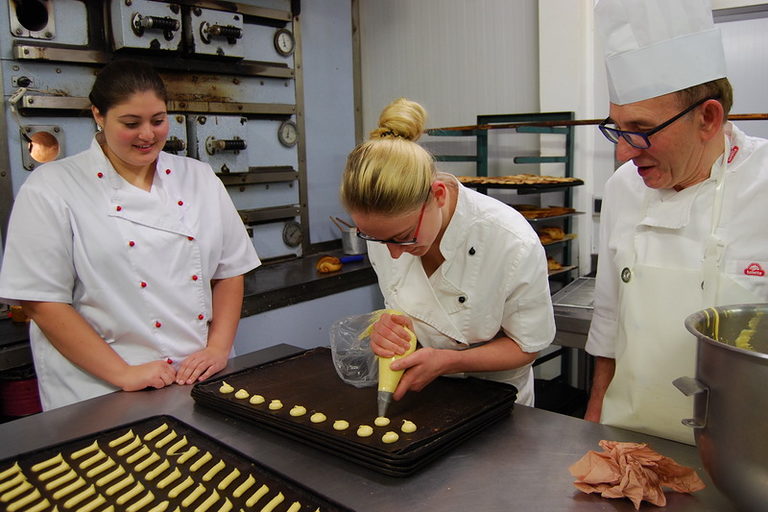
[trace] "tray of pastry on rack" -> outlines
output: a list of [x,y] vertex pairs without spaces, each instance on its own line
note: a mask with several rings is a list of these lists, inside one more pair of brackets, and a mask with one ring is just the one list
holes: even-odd
[[0,461],[0,506],[9,512],[120,512],[170,512],[174,511],[221,512],[244,510],[279,512],[354,512],[348,508],[223,444],[210,436],[171,416],[155,416]]
[[495,188],[511,188],[531,191],[583,185],[584,181],[578,178],[528,174],[514,174],[516,175],[496,176],[457,176],[457,179],[463,184],[469,186],[491,186]]

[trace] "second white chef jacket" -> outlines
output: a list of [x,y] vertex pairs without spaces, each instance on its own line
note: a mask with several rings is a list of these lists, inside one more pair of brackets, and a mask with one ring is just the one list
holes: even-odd
[[[501,332],[515,341],[524,352],[538,352],[549,346],[554,338],[555,328],[549,288],[546,256],[538,237],[527,221],[515,210],[495,199],[467,188],[457,182],[458,198],[455,211],[440,243],[440,249],[445,259],[441,266],[428,278],[418,257],[405,253],[395,260],[391,257],[385,244],[368,242],[368,254],[375,270],[387,307],[400,310],[414,319],[415,332],[422,346],[444,349],[462,349],[494,339]],[[471,374],[478,377],[514,384],[518,390],[518,403],[533,405],[533,372],[530,364],[517,369]]]
[[[591,355],[614,358],[617,335],[621,265],[613,261],[618,249],[636,244],[637,264],[668,268],[701,269],[704,256],[705,244],[712,225],[716,176],[681,191],[651,189],[645,186],[632,161],[621,166],[607,182],[600,223],[599,258],[594,300],[595,307],[586,348]],[[722,209],[717,234],[724,243],[721,271],[741,286],[768,301],[768,240],[765,223],[768,218],[768,141],[746,135],[729,122],[725,129],[728,140],[724,184]],[[717,305],[705,303],[701,308]],[[673,289],[659,292],[674,293]]]
[[[212,310],[211,280],[228,278],[244,274],[261,263],[224,186],[206,163],[160,152],[152,189],[148,192],[131,185],[117,174],[94,138],[90,148],[77,155],[43,165],[30,174],[15,199],[0,279],[0,300],[13,304],[21,300],[70,303],[129,365],[169,359],[175,363],[205,347]],[[30,330],[31,344],[44,410],[114,391],[114,387],[79,369],[62,356],[33,322]]]

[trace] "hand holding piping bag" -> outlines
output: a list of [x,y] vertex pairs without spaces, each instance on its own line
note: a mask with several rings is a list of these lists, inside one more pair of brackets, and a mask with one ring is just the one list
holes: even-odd
[[416,339],[411,320],[398,311],[388,310],[383,310],[375,315],[370,327],[361,336],[370,335],[371,346],[373,351],[378,357],[379,382],[377,399],[379,416],[386,416],[386,411],[403,374],[404,370],[394,370],[390,367],[393,362],[414,352],[416,348]]

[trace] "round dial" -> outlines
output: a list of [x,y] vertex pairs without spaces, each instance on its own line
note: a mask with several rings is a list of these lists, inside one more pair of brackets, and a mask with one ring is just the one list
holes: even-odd
[[274,39],[274,45],[277,52],[281,55],[287,57],[293,54],[295,47],[295,40],[292,32],[285,28],[281,28],[275,32]]
[[293,121],[287,120],[280,124],[278,131],[278,139],[280,143],[286,147],[293,147],[298,141],[298,132],[296,124]]
[[282,236],[284,242],[287,246],[291,247],[295,247],[299,246],[302,242],[303,237],[303,233],[301,225],[295,221],[288,221],[284,226]]

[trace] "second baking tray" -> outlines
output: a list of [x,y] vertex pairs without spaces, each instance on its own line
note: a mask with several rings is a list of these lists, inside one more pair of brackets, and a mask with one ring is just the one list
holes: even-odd
[[[391,423],[388,427],[375,427],[373,422],[376,416],[376,388],[356,388],[341,382],[335,371],[328,348],[317,348],[280,360],[194,385],[192,395],[197,402],[219,411],[255,422],[275,431],[383,473],[403,476],[411,473],[462,441],[479,433],[490,424],[509,414],[517,394],[515,387],[506,384],[473,378],[438,378],[421,392],[411,392],[401,401],[392,403],[388,412]],[[260,394],[266,399],[262,405],[251,405],[248,399],[237,399],[234,393],[222,394],[220,389],[224,381],[236,390],[244,389],[249,395]],[[366,439],[356,436],[357,427],[363,424],[373,426],[374,434]],[[403,420],[411,420],[418,426],[417,431],[409,435],[399,430]],[[399,440],[391,444],[382,443],[381,436],[389,430],[399,433]],[[313,412],[322,412],[328,417],[324,423],[313,424],[309,419]],[[351,426],[342,431],[334,430],[332,424],[337,419],[347,420]],[[308,413],[299,417],[290,416],[293,405],[303,405]],[[283,409],[270,410],[267,405],[274,399],[282,400]]]
[[259,510],[270,504],[274,512],[321,511],[353,512],[347,508],[230,448],[191,426],[171,416],[155,416],[0,461],[0,507],[11,512],[62,510],[122,511],[139,512],[185,510]]

